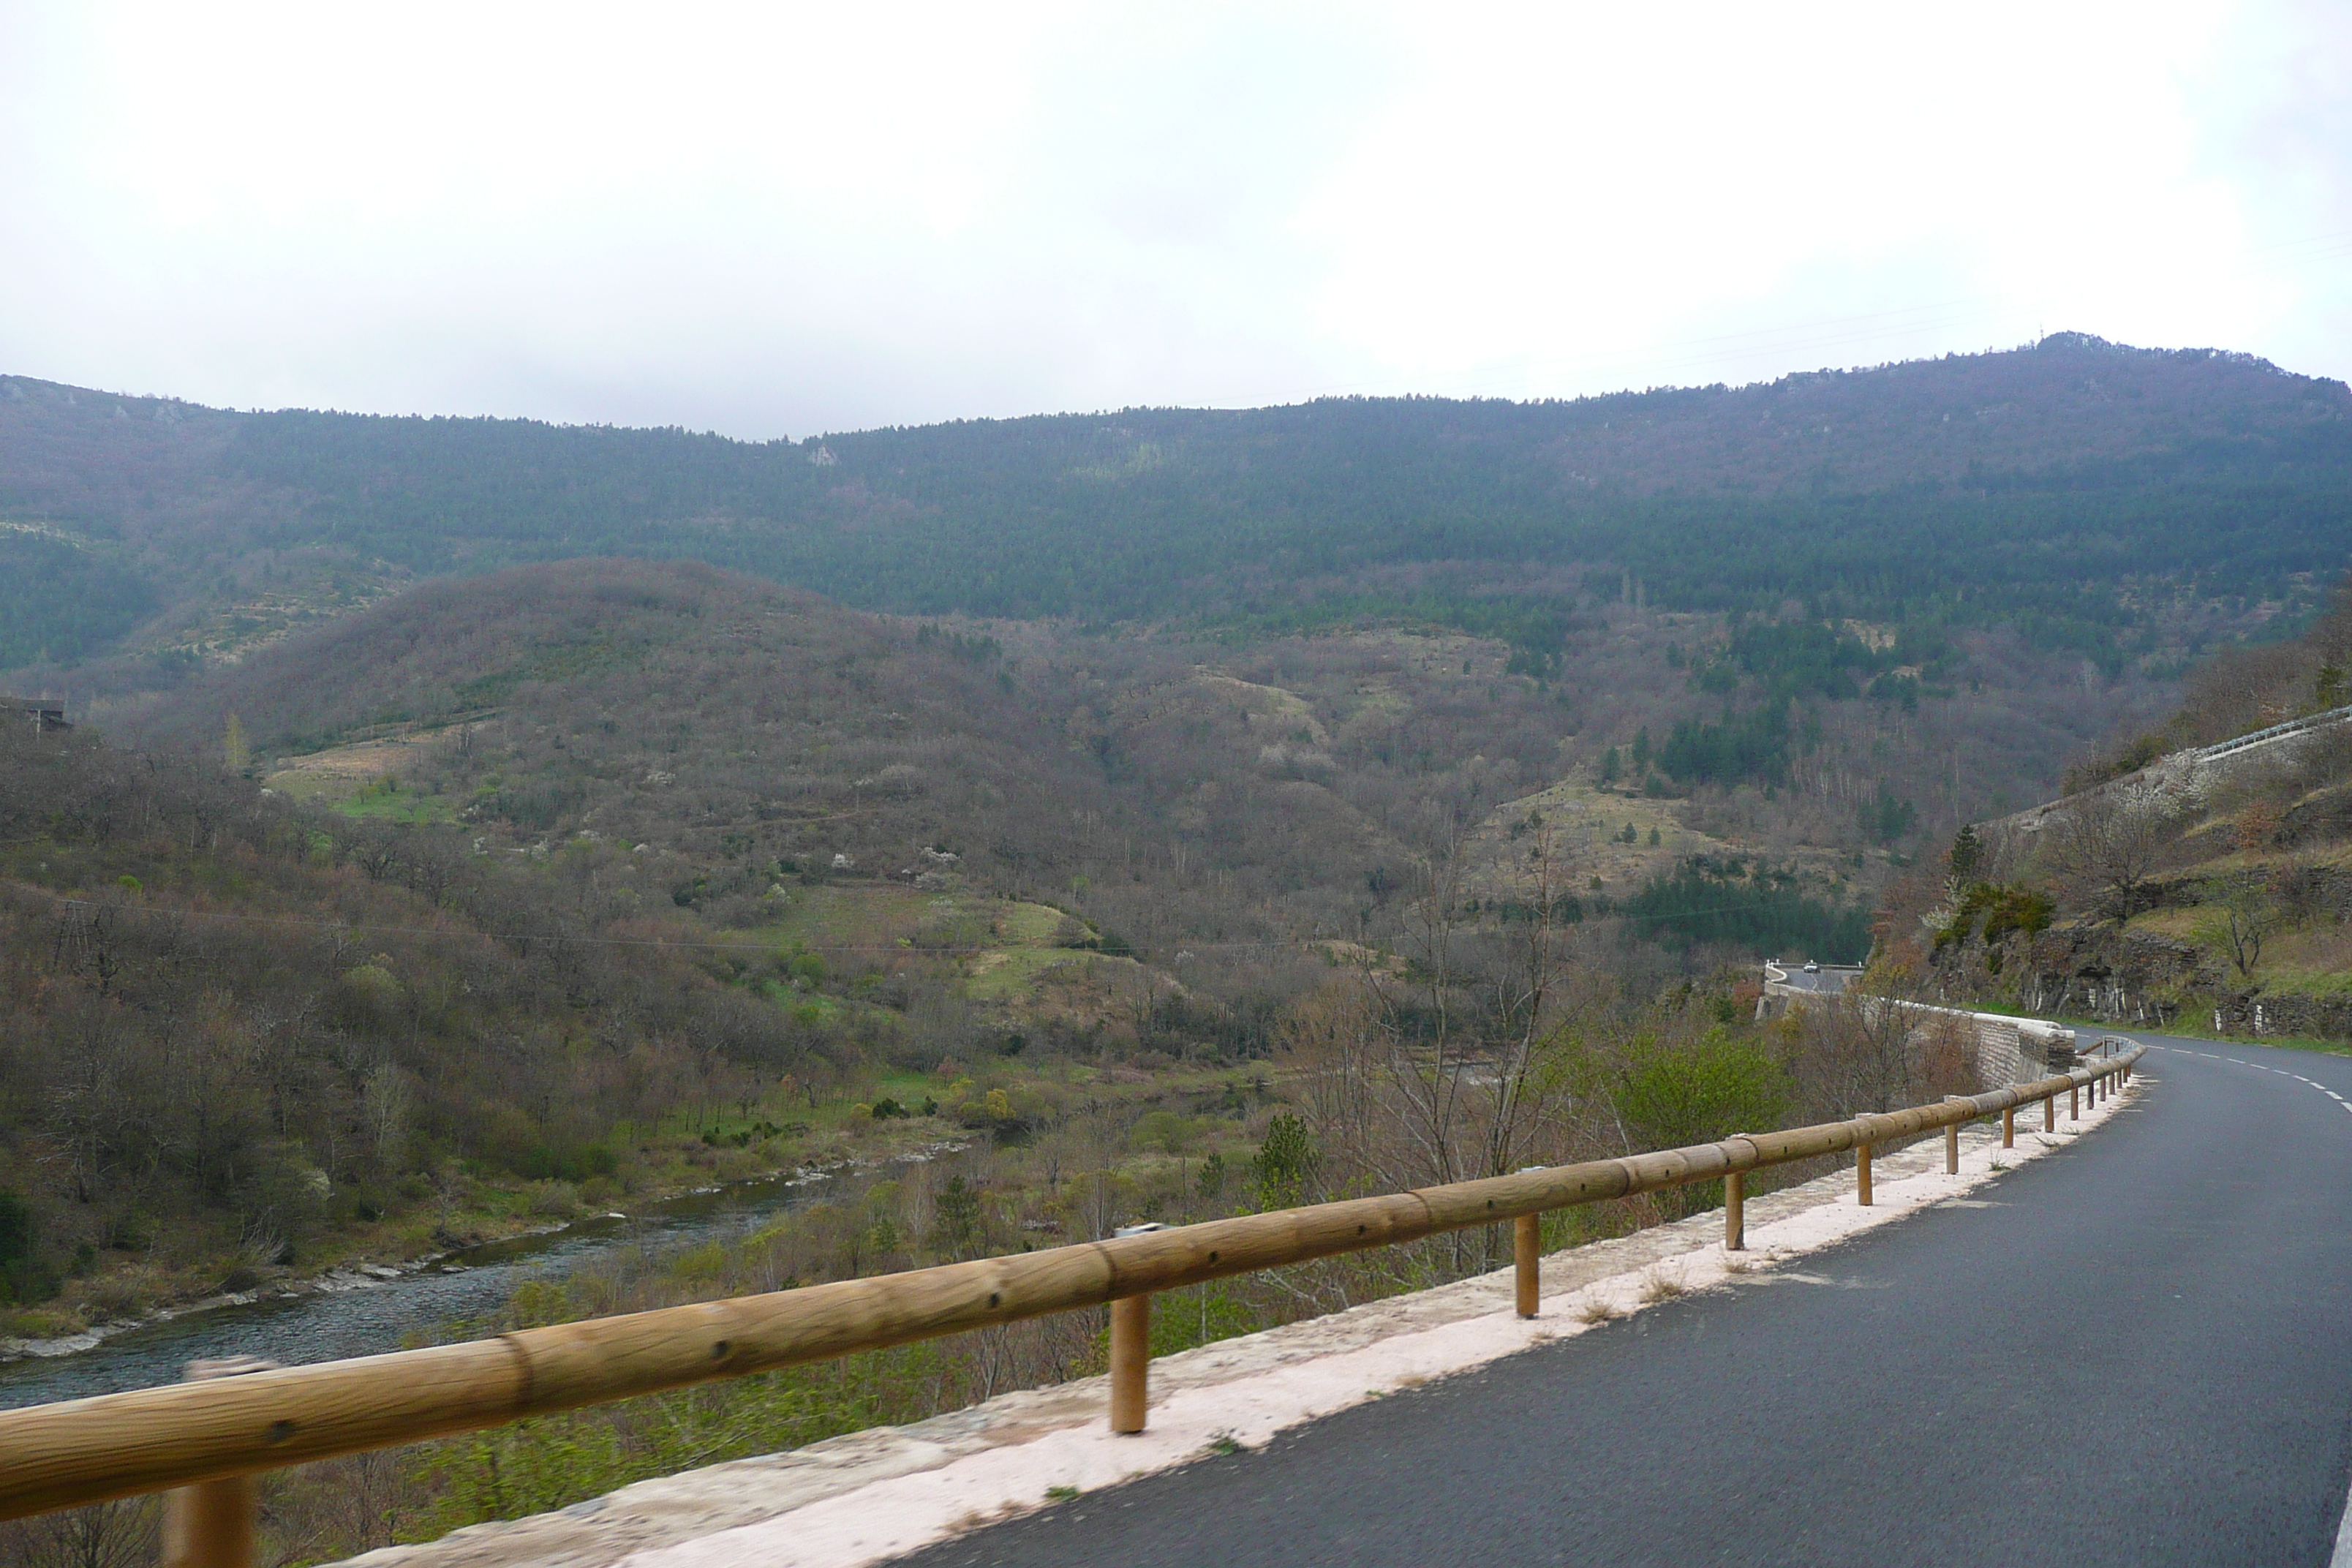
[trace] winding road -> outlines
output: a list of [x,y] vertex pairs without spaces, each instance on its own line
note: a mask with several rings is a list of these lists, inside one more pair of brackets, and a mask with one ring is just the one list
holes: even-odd
[[1803,968],[1801,961],[1773,961],[1764,965],[1767,982],[1795,992],[1820,994],[1842,994],[1851,981],[1859,975],[1860,970],[1850,966],[1826,966],[1810,972]]
[[1309,1564],[2231,1564],[2352,1566],[2352,1530],[2340,1536],[2352,1458],[2352,1058],[2136,1034],[2149,1044],[2137,1098],[2095,1135],[2002,1175],[1967,1203],[1942,1205],[1799,1262],[1310,1424],[1267,1445],[1080,1497],[901,1559],[929,1568],[1121,1564],[1123,1568],[1297,1568]]

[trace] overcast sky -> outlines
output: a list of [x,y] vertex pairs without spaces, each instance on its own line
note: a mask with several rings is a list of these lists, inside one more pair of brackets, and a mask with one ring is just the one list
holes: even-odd
[[0,372],[224,405],[504,415],[709,428],[756,437],[959,417],[1154,404],[1245,405],[1351,392],[1560,395],[2011,345],[2063,326],[2141,344],[2244,348],[2311,374],[2352,375],[2352,5],[2344,0],[1972,0],[1972,4],[1143,5],[355,5],[0,0]]

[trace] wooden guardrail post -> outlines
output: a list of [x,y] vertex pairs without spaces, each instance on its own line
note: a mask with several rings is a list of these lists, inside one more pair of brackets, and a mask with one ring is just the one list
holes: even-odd
[[2055,1131],[2054,1091],[2052,1095],[2044,1096],[2042,1102],[2044,1114],[2044,1131]]
[[2015,1121],[2014,1107],[2004,1108],[2002,1114],[2002,1134],[2001,1148],[2011,1150],[2014,1146],[2014,1133]]
[[[162,1568],[252,1568],[259,1509],[258,1480],[247,1474],[176,1489],[167,1493],[163,1525]],[[184,1381],[197,1382],[274,1370],[277,1363],[252,1357],[190,1361],[184,1369]]]
[[[1109,1338],[1110,1427],[1114,1434],[1129,1435],[1142,1433],[1147,1424],[1151,1296],[1148,1291],[1114,1299],[1109,1304],[1110,1330]],[[1115,1238],[1142,1235],[1168,1228],[1158,1221],[1115,1228]]]
[[1744,1173],[1736,1171],[1726,1173],[1725,1182],[1725,1250],[1733,1252],[1744,1250]]
[[1872,1206],[1874,1203],[1872,1172],[1873,1146],[1865,1142],[1856,1146],[1857,1166],[1857,1204],[1862,1206]]
[[2070,1084],[2069,1092],[2069,1108],[2068,1118],[2070,1121],[2079,1120],[2080,1107],[2080,1086]]
[[1538,1314],[1540,1285],[1540,1216],[1537,1215],[1518,1215],[1514,1222],[1514,1257],[1516,1310],[1521,1319],[1533,1319]]
[[1109,1304],[1110,1321],[1109,1368],[1110,1386],[1110,1427],[1115,1434],[1137,1434],[1144,1430],[1147,1419],[1150,1296],[1147,1293],[1117,1299]]
[[[1947,1124],[1945,1131],[1946,1173],[1956,1175],[1959,1171],[1958,1123]],[[1971,1103],[1974,1097],[1963,1095],[1947,1095],[1946,1103],[1956,1102]]]

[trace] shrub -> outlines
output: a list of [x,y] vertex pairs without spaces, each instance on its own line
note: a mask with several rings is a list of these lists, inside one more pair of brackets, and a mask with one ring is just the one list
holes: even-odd
[[1253,1168],[1258,1209],[1265,1211],[1292,1207],[1304,1203],[1319,1162],[1311,1133],[1303,1120],[1296,1114],[1283,1111],[1270,1120]]
[[22,1196],[11,1192],[0,1192],[0,1302],[29,1304],[48,1300],[57,1294],[61,1285],[58,1270],[37,1255],[35,1220],[29,1205]]
[[1976,932],[1979,921],[1982,920],[1982,936],[1987,945],[1997,946],[2012,932],[2032,937],[2049,927],[2055,907],[2049,897],[2021,885],[1974,882],[1964,889],[1949,921],[1937,931],[1934,948],[1938,954],[1947,946],[1968,942]]
[[532,1216],[543,1218],[567,1218],[576,1214],[580,1206],[579,1190],[572,1183],[557,1180],[535,1183],[529,1192],[528,1208]]
[[578,1183],[598,1176],[612,1177],[619,1169],[619,1154],[612,1144],[602,1142],[581,1143],[546,1141],[518,1150],[501,1161],[514,1174],[536,1180]]
[[1788,1103],[1789,1079],[1783,1065],[1761,1045],[1715,1026],[1696,1040],[1672,1046],[1651,1044],[1636,1052],[1616,1095],[1618,1111],[1629,1131],[1644,1148],[1668,1148],[1717,1141],[1738,1132],[1765,1131],[1776,1126]]
[[1192,1143],[1196,1130],[1189,1119],[1171,1111],[1155,1110],[1140,1118],[1129,1133],[1129,1145],[1138,1151],[1155,1151],[1171,1154],[1180,1153]]
[[2161,733],[2150,732],[2137,737],[2107,755],[2068,768],[2062,776],[2061,787],[2063,794],[2074,795],[2143,769],[2167,753],[2172,743]]

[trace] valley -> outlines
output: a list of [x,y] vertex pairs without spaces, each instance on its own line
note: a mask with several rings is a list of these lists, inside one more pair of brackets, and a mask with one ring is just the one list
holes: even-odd
[[[214,411],[16,380],[0,404],[0,557],[44,592],[0,645],[18,690],[62,694],[75,728],[0,727],[0,1337],[46,1340],[227,1294],[247,1304],[128,1335],[19,1387],[158,1374],[181,1342],[222,1350],[271,1312],[272,1354],[330,1354],[815,1281],[1673,1143],[1965,1089],[1965,1062],[1885,1049],[1861,1012],[1833,1005],[1759,1020],[1760,958],[1867,963],[1870,993],[2352,1036],[2343,1004],[2341,747],[2318,743],[2131,833],[2095,811],[2043,837],[2002,827],[2014,812],[2342,697],[2352,398],[2242,356],[2151,353],[2065,334],[2013,353],[1552,405],[1354,399],[1250,412],[1144,411],[740,443],[674,432]],[[420,1449],[394,1476],[330,1465],[273,1483],[284,1562],[308,1561],[580,1497],[687,1462],[759,1452],[1100,1368],[1100,1335],[1069,1318],[549,1423]],[[1499,1238],[1470,1237],[1194,1291],[1154,1327],[1171,1350],[1461,1276],[1495,1260]],[[453,1258],[480,1275],[411,1274],[413,1312],[304,1293],[313,1281]],[[1550,1244],[1637,1228],[1720,1199],[1700,1188],[1559,1216]],[[362,1519],[346,1500],[355,1476],[393,1501]]]

